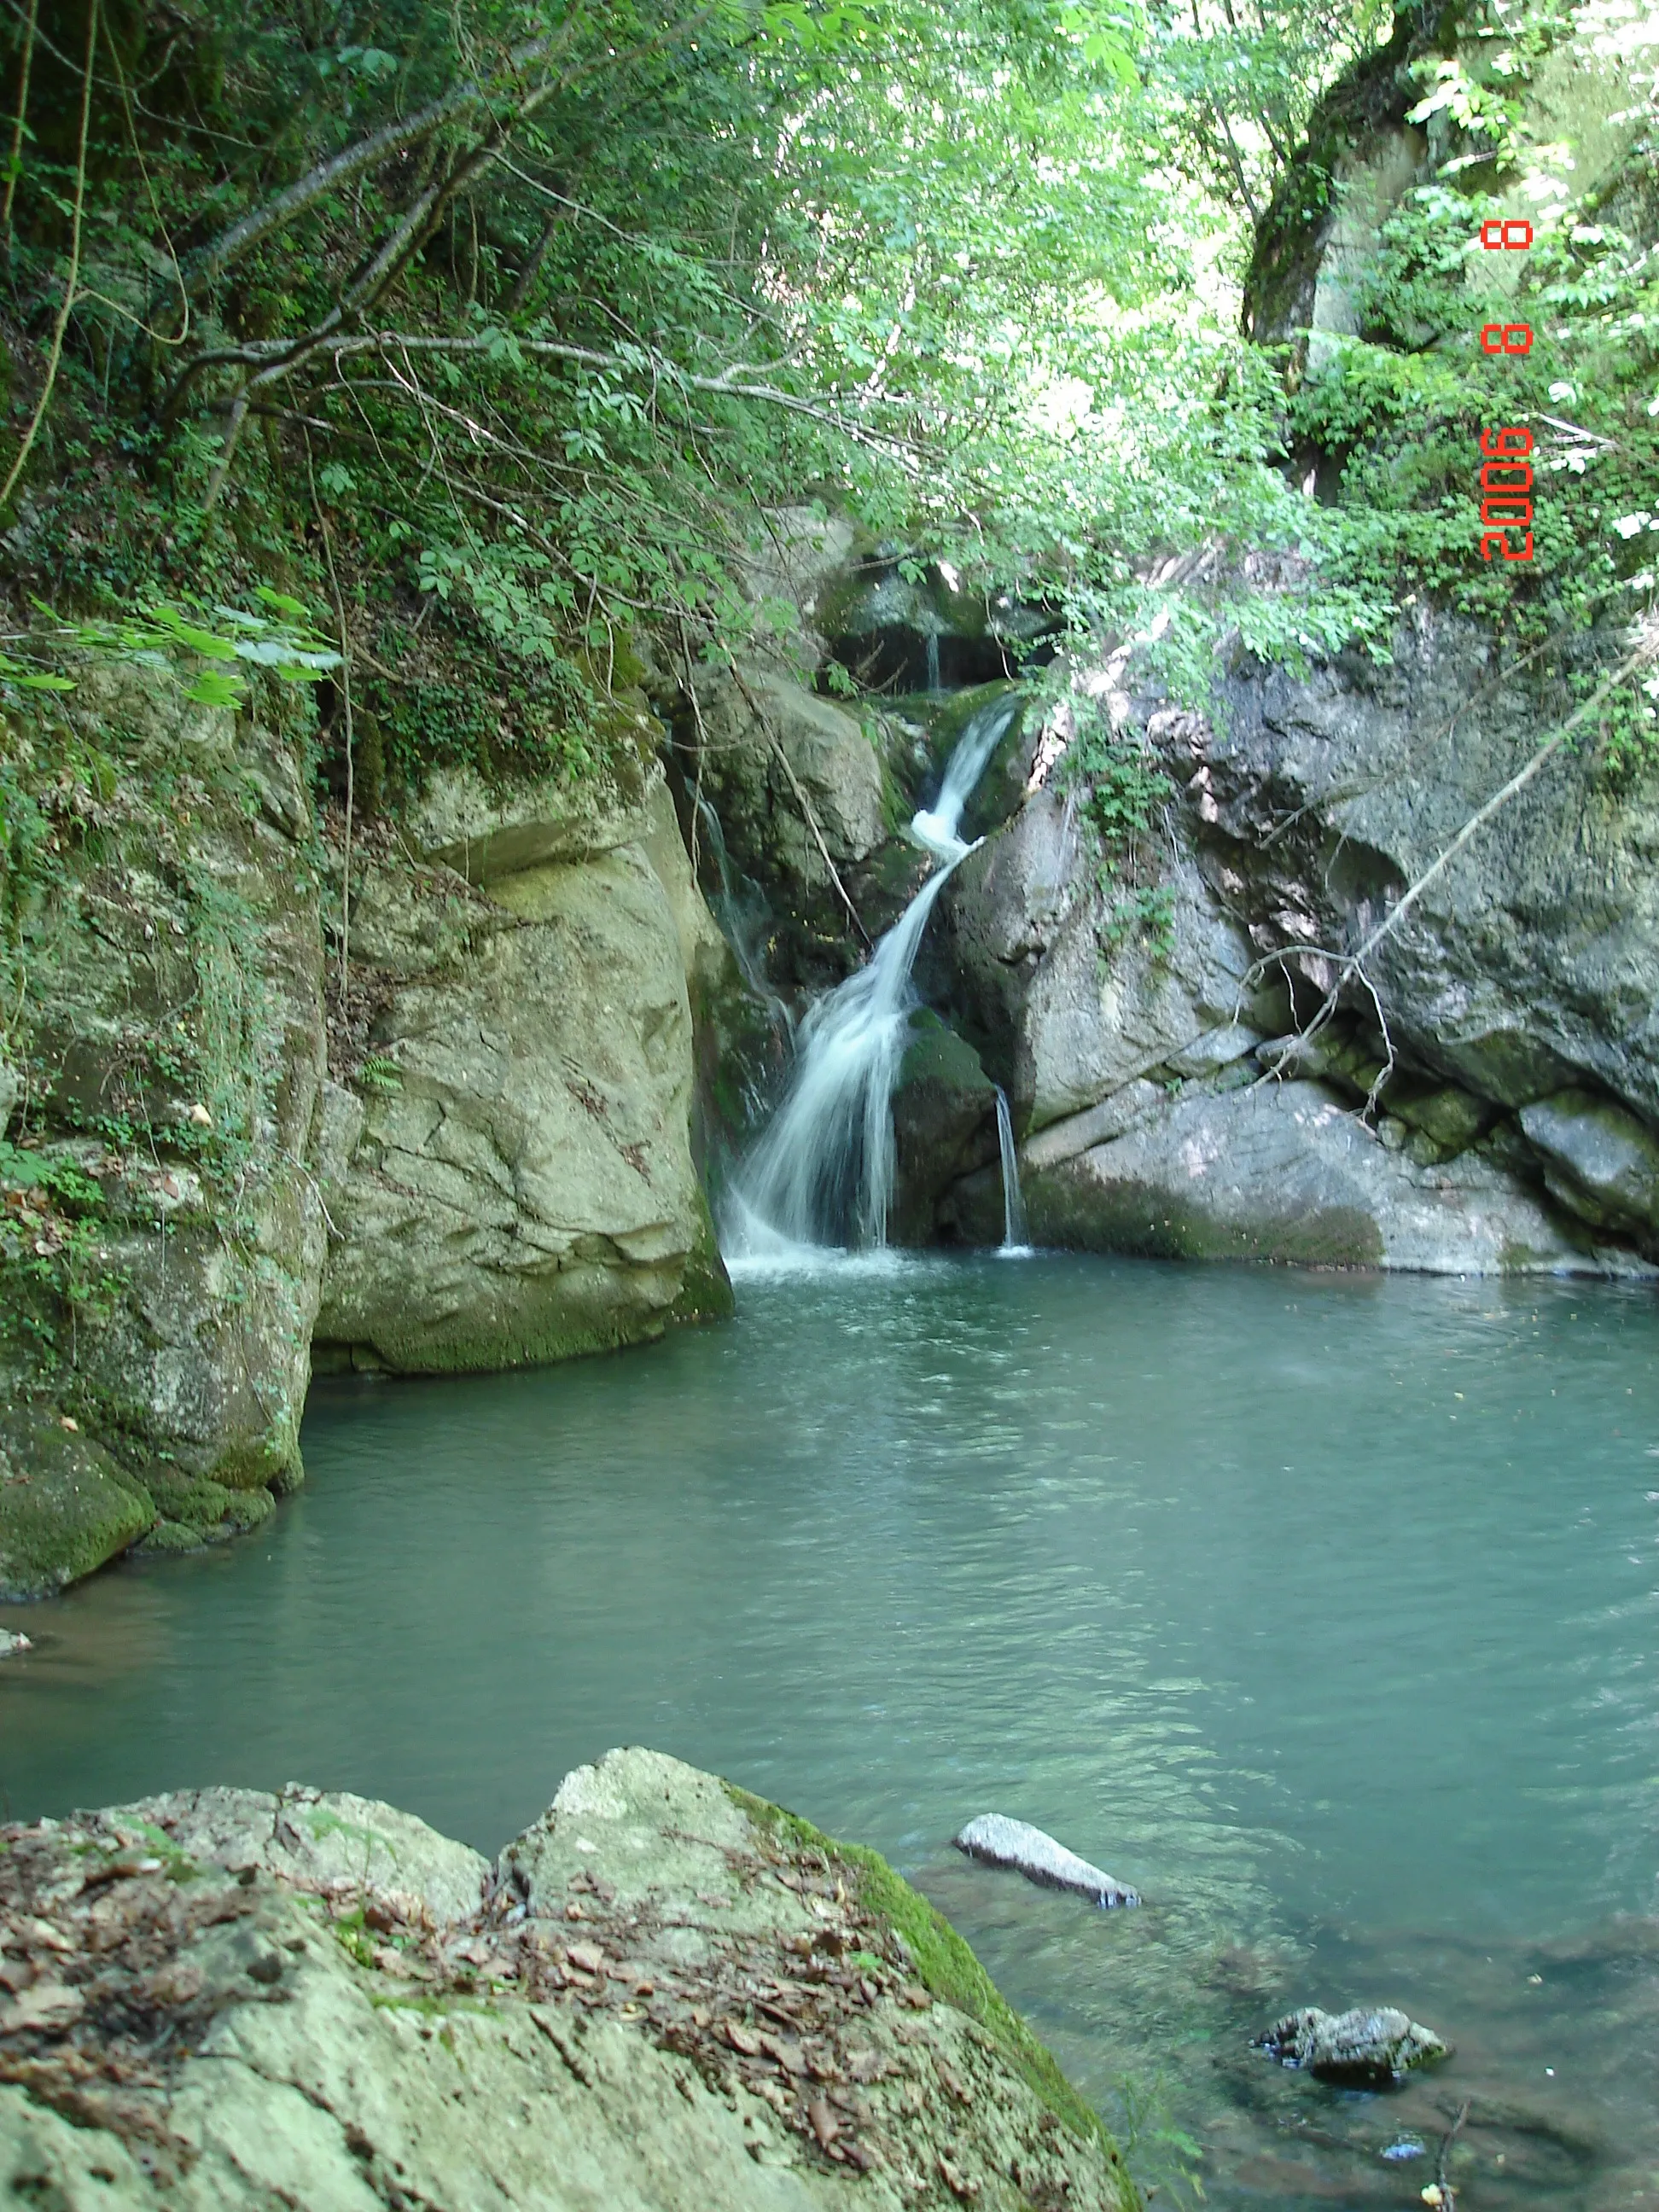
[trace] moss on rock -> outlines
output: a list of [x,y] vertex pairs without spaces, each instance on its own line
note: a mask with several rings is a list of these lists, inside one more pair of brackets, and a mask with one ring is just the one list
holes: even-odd
[[727,1782],[728,1795],[757,1826],[781,1838],[791,1848],[817,1850],[850,1875],[861,1905],[882,1917],[902,1940],[921,1982],[932,1995],[979,2024],[1049,2110],[1083,2138],[1101,2142],[1115,2162],[1118,2155],[1098,2115],[1073,2088],[1053,2055],[1001,1996],[968,1943],[942,1915],[873,1849],[833,1839],[799,1816]]
[[126,1474],[99,1444],[46,1406],[15,1405],[0,1414],[0,1598],[44,1596],[91,1572],[133,1543],[156,1520],[156,1508],[146,1488]]

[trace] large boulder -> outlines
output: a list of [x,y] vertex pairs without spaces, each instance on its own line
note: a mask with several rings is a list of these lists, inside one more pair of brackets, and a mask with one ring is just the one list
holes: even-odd
[[631,842],[492,878],[486,893],[386,858],[376,864],[358,892],[356,943],[380,1002],[362,1075],[362,1114],[329,1199],[331,1235],[317,1338],[331,1363],[432,1371],[505,1368],[642,1340],[671,1323],[729,1311],[730,1297],[692,1153],[693,1031],[689,978],[709,980],[723,957],[659,788],[642,800]]
[[[1638,1270],[1633,1256],[1595,1248],[1587,1230],[1553,1216],[1494,1163],[1474,1152],[1445,1164],[1421,1166],[1404,1151],[1397,1125],[1372,1127],[1352,1106],[1323,1085],[1267,1079],[1220,1091],[1201,1085],[1173,1098],[1151,1085],[1122,1100],[1125,1125],[1116,1129],[1101,1108],[1048,1131],[1024,1152],[1023,1183],[1033,1239],[1040,1243],[1197,1259],[1235,1259],[1455,1273]],[[1000,1193],[986,1176],[964,1185],[956,1199],[960,1219],[987,1232],[1000,1215]]]
[[1008,826],[963,863],[942,897],[938,957],[950,963],[974,1025],[989,1036],[991,1059],[1032,1130],[1090,1106],[1155,1070],[1171,1079],[1244,1058],[1262,1034],[1248,1018],[1265,996],[1248,981],[1254,955],[1244,931],[1216,904],[1191,854],[1171,855],[1170,928],[1164,942],[1135,933],[1110,948],[1101,937],[1101,896],[1094,890],[1095,857],[1073,811],[1052,788],[1036,791]]
[[1595,1225],[1633,1232],[1643,1244],[1652,1247],[1659,1232],[1659,1140],[1644,1123],[1604,1097],[1571,1088],[1522,1106],[1517,1117],[1521,1129],[1543,1164],[1545,1179],[1552,1193],[1573,1212]]
[[55,865],[33,888],[15,880],[25,952],[11,1047],[11,1144],[0,1148],[4,1227],[0,1231],[0,1368],[9,1474],[0,1482],[0,1592],[55,1589],[141,1539],[155,1549],[186,1549],[255,1524],[302,1475],[298,1439],[325,1242],[313,1153],[325,1057],[319,894],[309,863],[310,811],[299,776],[304,729],[193,703],[160,671],[93,668],[62,704],[88,769],[91,814],[63,824]]
[[168,2212],[374,2212],[388,2204],[458,2205],[488,2212],[828,2212],[974,2200],[988,2212],[1061,2202],[1080,2212],[1130,2212],[1139,2200],[1102,2128],[949,1927],[882,1862],[674,1759],[635,1749],[568,1775],[551,1807],[493,1866],[390,1807],[309,1790],[192,1791],[5,1833],[0,1874],[9,1982],[0,2009],[0,2193],[24,2203]]
[[766,664],[754,661],[700,676],[696,685],[698,736],[703,746],[702,794],[718,811],[731,859],[762,883],[782,883],[808,902],[831,891],[830,863],[839,870],[866,860],[888,835],[881,761],[856,716]]
[[[1433,883],[1338,995],[1335,1020],[1311,1042],[1298,1036],[1340,975],[1337,956],[1361,941],[1528,753],[1554,701],[1493,670],[1490,647],[1471,626],[1419,611],[1400,631],[1391,666],[1342,659],[1297,677],[1241,659],[1223,674],[1213,720],[1125,684],[1110,704],[1171,790],[1158,868],[1168,927],[1115,933],[1090,850],[1063,799],[1045,787],[958,872],[942,904],[962,1018],[987,1039],[987,1064],[1014,1092],[1025,1127],[1034,1234],[1089,1245],[1454,1270],[1633,1266],[1654,1249],[1659,1121],[1659,895],[1647,857],[1659,841],[1659,797],[1644,779],[1615,786],[1590,757],[1563,752]],[[983,1178],[948,1201],[968,1234],[992,1212]],[[1265,1099],[1248,1089],[1265,1066],[1297,1080]],[[1041,1133],[1068,1126],[1062,1159]]]
[[890,1240],[898,1245],[926,1245],[936,1241],[939,1203],[949,1186],[998,1156],[994,1088],[972,1046],[933,1015],[924,1012],[915,1018],[891,1101],[896,1161],[894,1198],[888,1224]]

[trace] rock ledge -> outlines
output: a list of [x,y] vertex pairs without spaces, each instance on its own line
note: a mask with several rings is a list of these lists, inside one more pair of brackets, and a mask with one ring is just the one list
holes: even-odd
[[985,2212],[1133,2212],[1139,2200],[1101,2127],[948,1925],[875,1854],[832,1842],[795,1818],[661,1754],[628,1749],[568,1775],[551,1808],[493,1863],[386,1806],[305,1789],[194,1791],[0,1833],[0,2200],[124,2212],[268,2212],[280,2203],[324,2212],[441,2205],[469,2212],[822,2212],[977,2204]]

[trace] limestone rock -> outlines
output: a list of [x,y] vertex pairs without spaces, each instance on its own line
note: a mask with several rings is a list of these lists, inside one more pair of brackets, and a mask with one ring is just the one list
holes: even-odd
[[1235,1060],[1249,1053],[1261,1030],[1240,1018],[1253,1009],[1244,980],[1254,956],[1244,933],[1215,906],[1192,859],[1177,854],[1172,870],[1172,942],[1166,952],[1138,940],[1104,957],[1094,906],[1084,888],[1094,868],[1062,801],[1045,789],[1006,829],[962,864],[941,900],[942,939],[975,1013],[997,1047],[993,1061],[1010,1069],[1012,1093],[1033,1130],[1087,1108],[1125,1085],[1221,1038]]
[[1139,1894],[1063,1846],[1035,1826],[998,1814],[985,1814],[970,1820],[953,1839],[955,1847],[969,1856],[987,1864],[1018,1870],[1036,1884],[1085,1896],[1104,1909],[1139,1905]]
[[857,720],[845,709],[758,663],[740,664],[736,675],[715,672],[697,679],[698,708],[706,745],[704,793],[719,812],[728,850],[737,866],[762,883],[783,883],[807,899],[830,890],[830,879],[817,835],[839,869],[867,858],[888,835],[880,761]]
[[[1301,1081],[1193,1092],[1163,1101],[1121,1134],[1041,1167],[1027,1147],[1024,1189],[1034,1237],[1041,1243],[1174,1257],[1253,1260],[1440,1273],[1640,1272],[1637,1261],[1573,1237],[1498,1167],[1474,1153],[1444,1166],[1420,1167],[1325,1086]],[[957,1200],[989,1218],[995,1194],[977,1187]]]
[[[952,991],[1027,1127],[1034,1235],[1082,1246],[1436,1269],[1632,1268],[1659,1252],[1659,805],[1644,783],[1614,793],[1587,759],[1564,752],[1434,881],[1368,963],[1378,1004],[1355,983],[1316,1042],[1299,1036],[1335,975],[1329,950],[1358,944],[1524,757],[1545,708],[1522,680],[1493,681],[1488,646],[1471,626],[1419,609],[1400,631],[1391,666],[1329,662],[1300,678],[1242,659],[1224,673],[1215,723],[1127,690],[1112,694],[1113,714],[1153,751],[1176,796],[1158,872],[1171,902],[1170,939],[1108,943],[1091,861],[1062,797],[1045,787],[957,872],[939,915]],[[994,1197],[981,1172],[941,1202],[964,1237],[989,1231]],[[1377,1091],[1378,1134],[1338,1118],[1382,1077],[1389,1044],[1396,1064]],[[1239,1099],[1263,1066],[1291,1079],[1276,1102]],[[1052,1127],[1066,1159],[1040,1150]]]
[[1414,2022],[1399,2008],[1353,2009],[1335,2016],[1315,2008],[1304,2008],[1283,2017],[1257,2039],[1256,2046],[1285,2065],[1310,2071],[1319,2078],[1343,2086],[1378,2087],[1398,2082],[1410,2071],[1449,2056],[1450,2047],[1434,2032]]
[[34,1648],[33,1639],[20,1632],[0,1630],[0,1659],[18,1656]]
[[372,1043],[392,1074],[363,1103],[363,1122],[345,1182],[330,1204],[334,1229],[317,1338],[354,1361],[410,1371],[495,1369],[610,1347],[658,1335],[671,1321],[727,1310],[729,1297],[689,1143],[693,1073],[691,1018],[684,964],[690,884],[681,884],[679,917],[641,845],[622,845],[580,862],[549,865],[497,878],[433,961],[408,879],[365,898],[383,917],[406,916],[377,946],[389,992]]
[[[27,1264],[5,1267],[0,1291],[13,1315],[66,1335],[70,1323],[32,1262],[63,1253],[76,1224],[96,1229],[88,1258],[98,1289],[76,1307],[74,1365],[55,1360],[41,1326],[8,1331],[9,1478],[0,1481],[0,1589],[53,1588],[100,1565],[165,1517],[200,1541],[264,1516],[272,1495],[302,1480],[298,1438],[323,1254],[323,1222],[309,1152],[325,1055],[318,896],[295,850],[295,822],[303,818],[293,733],[191,702],[159,671],[94,669],[62,709],[121,756],[126,804],[119,835],[72,852],[31,920],[30,984],[12,1044],[30,1091]],[[167,798],[182,776],[195,796],[186,807]]]
[[0,2197],[118,2212],[262,2212],[280,2203],[316,2212],[376,2212],[388,2203],[457,2204],[487,2212],[897,2212],[937,2177],[990,2212],[1061,2201],[1082,2212],[1130,2212],[1138,2199],[1108,2139],[1033,2037],[1000,2003],[966,1946],[882,1863],[672,1759],[629,1750],[568,1776],[551,1808],[494,1868],[402,1814],[349,1796],[202,1790],[7,1833],[0,1881],[9,1949],[33,1971],[28,2002],[0,2009]]
[[0,1596],[45,1596],[97,1568],[134,1542],[157,1518],[155,1505],[144,1486],[125,1474],[92,1437],[64,1428],[63,1419],[43,1407],[25,1405],[9,1409],[0,1419]]
[[1523,1106],[1517,1117],[1524,1134],[1542,1158],[1550,1189],[1565,1206],[1595,1224],[1649,1232],[1659,1228],[1659,1139],[1637,1118],[1604,1097],[1570,1089]]
[[645,808],[663,773],[650,754],[655,728],[641,708],[631,711],[635,744],[616,744],[606,774],[588,782],[560,772],[494,788],[470,766],[433,769],[408,809],[405,830],[426,859],[451,866],[474,884],[485,884],[526,868],[590,857],[636,840],[645,829]]

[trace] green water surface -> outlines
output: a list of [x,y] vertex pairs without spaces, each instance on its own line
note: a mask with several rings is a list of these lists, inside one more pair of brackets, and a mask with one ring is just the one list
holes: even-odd
[[[1659,1303],[1647,1288],[1430,1280],[988,1257],[878,1261],[741,1279],[736,1323],[631,1354],[502,1379],[318,1386],[306,1422],[308,1487],[252,1540],[197,1559],[117,1569],[49,1605],[1,1613],[40,1647],[0,1668],[0,1786],[15,1818],[193,1783],[308,1781],[390,1799],[490,1852],[543,1808],[566,1768],[626,1741],[678,1753],[887,1852],[948,1911],[1124,2136],[1162,2200],[1260,2206],[1415,2203],[1462,2101],[1471,2112],[1453,2152],[1460,2206],[1659,2207]],[[1297,2002],[1399,2002],[1458,2045],[1439,2075],[1389,2098],[1346,2096],[1269,2066],[1248,2039],[1276,2011]],[[950,1835],[988,1809],[1034,1820],[1145,1893],[1141,1911],[1106,1915],[957,1859]]]

